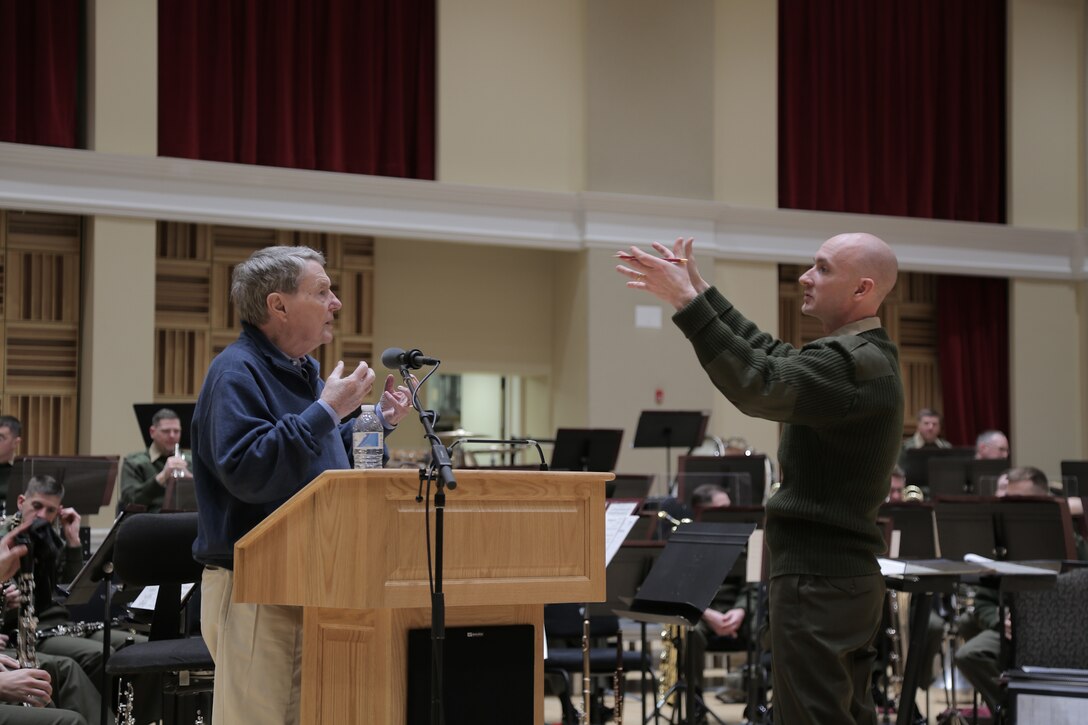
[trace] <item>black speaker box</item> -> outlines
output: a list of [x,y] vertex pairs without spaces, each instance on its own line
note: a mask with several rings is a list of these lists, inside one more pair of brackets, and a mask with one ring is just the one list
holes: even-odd
[[[447,627],[444,649],[443,701],[446,725],[508,725],[534,722],[534,627],[529,624],[517,625],[468,627]],[[408,630],[408,647],[407,725],[431,725],[431,632],[430,628]]]

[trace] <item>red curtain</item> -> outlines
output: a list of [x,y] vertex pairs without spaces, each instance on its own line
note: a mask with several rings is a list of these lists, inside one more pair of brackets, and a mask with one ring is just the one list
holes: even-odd
[[81,4],[79,0],[0,0],[0,141],[66,147],[75,147],[77,143],[78,96],[81,50],[80,46]]
[[1008,280],[997,279],[943,275],[938,278],[937,296],[938,316],[938,353],[943,402],[943,435],[955,445],[973,445],[979,432],[989,429],[998,429],[1008,434],[1010,419],[1009,389]]
[[779,206],[789,208],[1001,223],[1005,221],[1005,94],[1006,2],[998,0],[779,0]]
[[434,179],[435,117],[435,0],[159,0],[159,154],[165,156],[426,179]]

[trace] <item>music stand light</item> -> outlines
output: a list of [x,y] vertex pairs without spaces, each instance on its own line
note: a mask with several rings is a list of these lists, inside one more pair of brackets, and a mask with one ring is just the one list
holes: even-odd
[[669,495],[673,495],[675,486],[671,473],[671,450],[675,447],[683,447],[690,451],[703,441],[709,415],[702,411],[671,411],[643,410],[640,415],[636,430],[633,447],[653,447],[666,449],[666,483]]

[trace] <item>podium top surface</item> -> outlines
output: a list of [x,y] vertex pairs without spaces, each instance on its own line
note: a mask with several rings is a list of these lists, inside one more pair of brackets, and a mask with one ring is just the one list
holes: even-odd
[[[420,487],[417,470],[327,471],[313,481],[235,544],[235,602],[355,609],[384,608],[425,608],[430,606],[425,505],[415,500]],[[446,492],[443,585],[447,606],[522,604],[605,600],[605,482],[613,477],[611,473],[457,470],[457,489]],[[435,531],[433,503],[429,507],[431,541]]]

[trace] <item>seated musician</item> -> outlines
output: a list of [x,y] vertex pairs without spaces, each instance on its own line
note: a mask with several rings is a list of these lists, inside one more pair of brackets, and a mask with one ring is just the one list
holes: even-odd
[[[0,655],[0,723],[16,725],[82,725],[97,721],[68,709],[61,701],[56,675],[36,667],[20,667],[19,662],[8,655]],[[18,532],[13,531],[6,534],[0,541],[0,578],[7,579],[15,575],[19,569],[21,557],[27,554],[26,546],[15,544],[14,539]],[[49,704],[57,705],[46,709]]]
[[162,509],[168,484],[173,477],[193,479],[189,467],[191,456],[180,451],[175,455],[182,433],[181,422],[177,413],[170,409],[162,408],[153,415],[149,431],[152,442],[148,449],[130,454],[124,458],[121,477],[121,490],[118,506],[118,513],[131,504],[142,505],[149,512],[158,512]]
[[[66,607],[54,601],[57,584],[72,581],[78,574],[82,565],[82,548],[79,536],[81,517],[74,509],[62,507],[64,487],[51,476],[44,475],[31,478],[17,501],[19,517],[24,521],[39,519],[51,525],[37,530],[34,561],[34,607],[38,622],[37,651],[42,654],[70,658],[78,664],[103,697],[110,694],[100,692],[104,667],[101,623],[73,622]],[[4,633],[14,642],[21,596],[17,587],[9,584],[5,589]],[[159,698],[152,690],[147,696],[137,698],[138,722],[152,721],[159,706]],[[130,641],[147,639],[126,631],[112,630],[111,645],[115,650]],[[134,684],[137,690],[151,690],[152,685]]]
[[[956,653],[955,664],[982,697],[991,712],[997,712],[1001,696],[999,680],[1001,665],[1000,661],[1001,637],[1011,640],[1013,623],[1006,610],[1005,622],[999,622],[999,602],[997,590],[979,586],[975,596],[973,609],[959,619],[960,631],[966,642]],[[1042,471],[1034,467],[1012,468],[998,480],[998,496],[1050,496],[1049,480]],[[1088,546],[1079,535],[1074,534],[1078,558],[1088,562]]]

